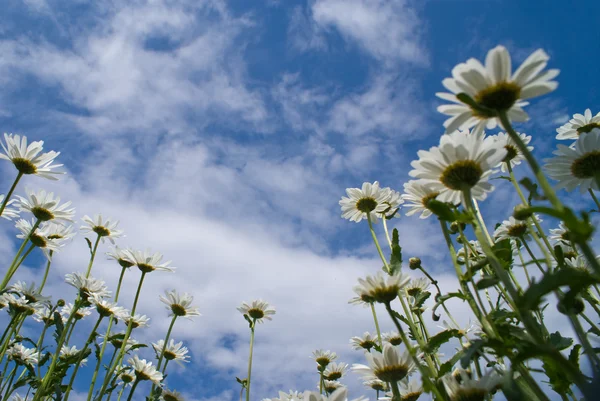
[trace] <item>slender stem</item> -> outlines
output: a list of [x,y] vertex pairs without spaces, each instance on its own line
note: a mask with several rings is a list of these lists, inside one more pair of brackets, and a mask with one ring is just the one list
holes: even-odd
[[24,261],[35,248],[36,246],[32,244],[12,268],[12,269],[9,276],[7,277],[7,281],[10,281],[20,266],[21,266]]
[[73,371],[66,391],[62,400],[67,401],[73,385],[81,363],[84,357],[85,352],[88,348],[94,339],[97,335],[97,330],[104,316],[100,315],[87,340],[82,350],[80,351],[80,355],[75,365],[74,366]]
[[133,394],[136,389],[138,384],[139,384],[140,380],[136,377],[136,379],[133,384],[127,399],[127,401],[131,401]]
[[11,197],[18,183],[23,175],[23,173],[19,171],[19,172],[15,180],[9,190],[5,198],[0,207],[0,216],[1,216]]
[[562,212],[564,208],[552,187],[547,180],[536,160],[520,137],[514,130],[509,120],[505,111],[499,111],[498,116],[502,125],[510,137],[515,143],[529,164],[538,182],[545,195],[556,210]]
[[118,396],[117,401],[120,401],[123,393],[125,389],[126,385],[125,383],[124,383],[118,394]]
[[387,219],[385,215],[382,218],[385,235],[390,249],[392,248],[392,242],[388,231],[387,224]]
[[[16,373],[17,367],[16,365],[12,370],[9,375],[9,379],[7,380],[6,387],[6,392],[4,393],[3,400],[7,400],[8,395],[10,394],[9,391],[11,387]],[[4,385],[3,388],[1,389],[4,389]]]
[[38,292],[41,293],[46,283],[53,257],[53,252],[51,249],[48,256],[48,260],[42,281],[39,288],[38,287]]
[[251,373],[252,365],[253,351],[254,341],[255,329],[256,319],[253,319],[252,324],[250,328],[251,332],[250,345],[249,351],[248,368],[247,374],[246,395],[246,401],[250,400]]
[[118,298],[119,298],[121,288],[124,275],[127,268],[123,267],[122,268],[119,278],[117,287],[114,298],[113,302],[118,302]]
[[531,279],[526,266],[522,253],[519,246],[517,245],[516,244],[517,251],[521,264],[522,264],[528,285],[531,285]]
[[589,192],[597,207],[598,208],[597,211],[600,212],[600,202],[596,196],[591,188],[587,190]]
[[401,401],[401,396],[399,390],[398,383],[395,381],[390,382],[390,384],[392,392],[392,401]]
[[368,221],[370,232],[379,255],[386,268],[387,271],[390,272],[390,268],[386,259],[379,244],[376,234],[373,228],[373,224],[372,223],[370,214],[367,214]]
[[86,273],[86,278],[88,278],[91,272],[92,267],[95,257],[101,236],[98,234],[95,242],[92,249],[90,259]]
[[[163,347],[159,356],[158,355],[157,370],[161,371],[160,370],[161,366],[164,356],[165,351],[168,345],[168,342],[177,317],[178,316],[174,314],[172,319],[171,320],[170,324],[165,337]],[[156,385],[153,383],[151,390],[151,392],[154,392]]]
[[374,320],[374,322],[376,329],[378,337],[378,339],[380,347],[383,347],[381,334],[380,329],[378,322],[378,321],[375,308],[373,303],[370,304],[372,313]]
[[31,236],[35,231],[42,222],[38,219],[33,226],[31,230],[23,241],[14,258],[6,274],[4,279],[0,285],[0,291],[5,289],[10,279],[14,274],[16,270],[15,265],[19,260],[21,254],[25,248]]

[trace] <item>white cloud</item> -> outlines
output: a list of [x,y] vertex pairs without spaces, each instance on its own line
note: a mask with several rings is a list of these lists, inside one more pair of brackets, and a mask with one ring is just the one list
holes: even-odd
[[394,63],[400,61],[408,61],[420,64],[427,63],[428,57],[421,43],[421,24],[417,14],[407,1],[403,0],[316,0],[311,7],[312,16],[319,29],[335,28],[348,40],[357,44],[365,51],[377,59],[386,63]]

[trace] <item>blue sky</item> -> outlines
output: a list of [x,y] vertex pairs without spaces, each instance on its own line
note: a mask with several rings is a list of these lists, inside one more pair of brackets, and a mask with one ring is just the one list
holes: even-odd
[[[441,103],[435,96],[453,66],[472,56],[482,60],[489,49],[501,43],[510,50],[515,66],[538,47],[550,54],[550,68],[560,68],[559,89],[527,107],[532,120],[516,128],[533,135],[537,154],[547,158],[554,146],[555,128],[586,108],[598,113],[600,35],[595,18],[600,11],[598,2],[520,1],[294,0],[96,1],[7,0],[0,33],[0,130],[45,140],[46,148],[59,151],[69,175],[56,184],[30,178],[25,185],[53,190],[74,201],[79,215],[101,213],[120,219],[128,237],[119,244],[158,249],[180,269],[175,275],[156,279],[148,286],[146,313],[152,316],[155,331],[166,329],[165,315],[156,294],[173,287],[194,293],[204,317],[179,325],[176,338],[188,341],[195,363],[174,375],[187,386],[188,399],[235,399],[235,375],[243,375],[247,348],[246,324],[234,308],[242,301],[261,296],[279,308],[274,321],[260,327],[258,334],[255,399],[276,395],[277,390],[312,388],[316,381],[309,355],[314,348],[333,348],[348,362],[358,362],[361,356],[348,350],[347,338],[372,329],[368,313],[345,305],[357,277],[379,269],[365,226],[342,221],[337,203],[345,188],[376,180],[400,190],[418,150],[437,144],[444,117],[434,109]],[[397,222],[407,255],[423,256],[451,285],[435,221],[403,218]],[[81,269],[87,254],[81,237],[58,260],[52,289],[61,292],[61,274]],[[489,200],[502,205],[493,217],[504,218],[517,200],[513,195],[499,190]],[[103,259],[96,274],[111,282],[119,272]],[[1,183],[7,189],[14,172],[5,163]],[[22,278],[34,276],[37,266],[32,263]],[[10,226],[3,225],[3,238],[13,235]]]

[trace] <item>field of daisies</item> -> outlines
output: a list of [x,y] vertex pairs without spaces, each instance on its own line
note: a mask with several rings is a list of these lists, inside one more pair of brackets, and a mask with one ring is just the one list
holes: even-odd
[[[589,108],[556,130],[560,143],[553,156],[538,161],[531,152],[539,139],[517,131],[528,116],[525,110],[529,100],[551,93],[557,86],[558,70],[546,68],[550,57],[542,50],[535,51],[513,72],[510,55],[503,46],[490,49],[484,62],[472,58],[454,67],[437,96],[449,103],[437,109],[448,117],[440,131],[439,145],[418,152],[401,190],[366,181],[358,188],[349,188],[339,202],[342,218],[363,226],[381,260],[381,270],[358,279],[351,303],[371,311],[372,327],[356,327],[366,334],[349,339],[364,363],[349,365],[338,360],[334,350],[320,349],[313,351],[315,388],[278,392],[270,401],[365,400],[348,394],[344,382],[361,380],[372,400],[412,401],[421,400],[452,401],[519,400],[597,400],[600,389],[600,263],[592,243],[595,228],[590,213],[600,211],[600,113],[594,115]],[[85,383],[88,389],[77,401],[140,400],[183,401],[182,395],[174,385],[172,366],[191,361],[186,343],[175,341],[179,321],[200,316],[192,294],[168,291],[159,297],[169,312],[168,328],[155,343],[145,344],[136,340],[150,319],[136,312],[145,282],[175,268],[157,251],[121,247],[123,233],[115,216],[93,215],[74,222],[75,208],[52,192],[20,187],[24,175],[38,176],[41,188],[44,180],[58,180],[62,175],[59,152],[43,149],[44,141],[19,134],[4,134],[0,158],[14,166],[13,184],[0,195],[0,213],[4,224],[13,224],[19,247],[2,273],[0,307],[8,316],[0,338],[0,399],[38,401],[75,399],[74,383]],[[443,292],[431,269],[417,257],[403,255],[400,232],[388,228],[388,221],[403,215],[437,220],[459,288],[452,292]],[[238,310],[248,330],[247,374],[237,379],[240,400],[253,401],[252,384],[262,379],[252,373],[256,329],[276,317],[275,308],[263,299],[243,301]],[[89,247],[89,262],[85,270],[69,273],[63,279],[73,290],[60,299],[49,298],[44,291],[48,278],[54,275],[53,255],[65,246],[85,246]],[[508,180],[520,200],[512,215],[499,222],[483,220],[482,209],[495,207],[485,200],[497,179]],[[99,257],[112,259],[120,269],[119,281],[110,285],[95,276],[94,263]],[[19,269],[30,257],[44,260],[37,283],[21,281]],[[125,274],[138,277],[133,304],[123,304],[119,299]],[[545,319],[550,309],[558,310],[564,332]],[[385,318],[397,330],[383,334],[379,325]],[[465,328],[458,321],[467,309],[473,324]],[[566,188],[570,199],[558,198],[556,189]],[[71,241],[78,231],[85,241]],[[34,335],[23,327],[35,326]],[[440,347],[454,352],[441,354]]]

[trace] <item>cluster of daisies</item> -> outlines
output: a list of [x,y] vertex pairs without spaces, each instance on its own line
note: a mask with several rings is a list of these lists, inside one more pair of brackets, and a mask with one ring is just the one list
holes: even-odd
[[[56,161],[59,152],[43,152],[43,141],[28,142],[25,136],[5,134],[0,158],[10,161],[17,170],[17,175],[7,195],[0,195],[0,215],[7,220],[14,220],[20,247],[5,273],[0,289],[0,308],[8,313],[8,322],[0,341],[0,362],[5,363],[0,373],[0,390],[3,399],[13,398],[18,401],[41,400],[58,397],[67,401],[75,387],[88,400],[109,399],[114,392],[119,401],[125,395],[130,401],[141,382],[149,381],[151,400],[182,401],[182,395],[166,386],[167,367],[172,361],[181,365],[190,361],[189,348],[171,337],[175,321],[182,317],[190,319],[200,315],[191,294],[170,290],[158,298],[166,305],[171,322],[164,338],[151,343],[150,358],[143,359],[139,351],[147,346],[137,340],[139,329],[149,326],[150,318],[136,311],[145,275],[155,272],[172,272],[176,269],[158,252],[117,247],[114,241],[124,236],[118,221],[98,215],[83,217],[79,231],[74,227],[75,209],[51,192],[26,189],[23,196],[14,194],[22,177],[30,174],[55,181],[62,174]],[[64,281],[75,289],[72,303],[61,299],[55,302],[43,294],[55,254],[72,241],[78,231],[87,237],[91,255],[86,271],[67,274]],[[91,276],[93,265],[100,246],[107,240],[114,246],[106,255],[118,264],[121,271],[116,291],[111,291],[103,280]],[[19,281],[9,284],[20,267],[37,248],[44,256],[40,284]],[[238,310],[254,324],[270,318],[276,312],[268,303],[260,300],[242,304]],[[119,298],[124,275],[135,267],[141,276],[131,309],[120,305]],[[20,334],[30,318],[41,325],[37,341],[31,340],[31,329],[27,326],[27,338]],[[89,380],[76,380],[81,369],[88,365]],[[84,320],[95,320],[92,329],[80,323]],[[94,349],[95,363],[89,363],[90,355]],[[120,324],[121,330],[114,330]]]

